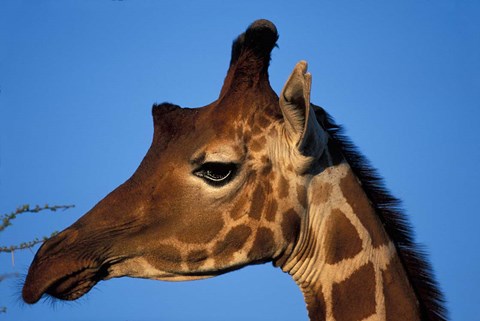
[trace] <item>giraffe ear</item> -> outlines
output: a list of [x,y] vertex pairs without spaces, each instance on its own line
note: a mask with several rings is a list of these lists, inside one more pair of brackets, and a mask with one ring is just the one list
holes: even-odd
[[320,128],[310,104],[311,78],[311,74],[307,72],[307,63],[301,60],[295,67],[283,88],[279,100],[279,104],[284,118],[287,136],[297,147],[301,152],[309,154],[308,149],[317,149],[319,141],[318,133]]

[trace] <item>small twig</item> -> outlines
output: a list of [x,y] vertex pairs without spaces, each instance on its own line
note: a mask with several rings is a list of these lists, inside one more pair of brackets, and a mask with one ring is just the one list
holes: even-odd
[[[37,213],[45,210],[49,210],[54,212],[58,210],[64,210],[75,207],[72,205],[58,205],[50,206],[47,204],[43,206],[36,205],[35,207],[31,208],[30,205],[24,205],[18,208],[12,213],[2,215],[1,218],[0,228],[0,232],[6,228],[12,225],[11,221],[18,217],[18,215],[26,213]],[[52,237],[58,234],[58,232],[54,232],[48,237],[36,238],[31,241],[21,243],[17,245],[5,246],[0,246],[0,253],[12,253],[12,263],[14,266],[14,251],[19,250],[30,249],[36,245],[43,242]]]
[[47,204],[42,207],[37,204],[33,209],[28,204],[22,206],[18,208],[13,212],[8,214],[1,215],[0,232],[12,224],[11,222],[19,215],[27,212],[32,213],[37,213],[44,210],[56,211],[59,210],[64,210],[75,207],[72,205],[60,205],[50,206]]

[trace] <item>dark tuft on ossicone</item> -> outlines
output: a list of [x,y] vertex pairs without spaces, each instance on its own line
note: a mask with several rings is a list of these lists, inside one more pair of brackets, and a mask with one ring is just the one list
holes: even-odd
[[270,60],[270,56],[271,52],[276,45],[276,43],[279,37],[276,27],[272,22],[264,19],[260,19],[255,21],[248,27],[246,31],[237,37],[232,46],[232,55],[230,65],[236,64],[240,57],[248,51],[258,58],[262,59],[265,64],[264,67],[268,69],[268,64]]

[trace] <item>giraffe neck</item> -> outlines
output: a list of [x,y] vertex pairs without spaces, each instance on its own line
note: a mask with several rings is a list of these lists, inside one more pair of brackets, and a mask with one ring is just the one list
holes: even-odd
[[292,276],[303,292],[311,320],[419,320],[418,303],[393,243],[388,236],[356,177],[347,163],[343,162],[336,165],[331,164],[311,179],[308,189],[308,208],[295,249],[281,268]]

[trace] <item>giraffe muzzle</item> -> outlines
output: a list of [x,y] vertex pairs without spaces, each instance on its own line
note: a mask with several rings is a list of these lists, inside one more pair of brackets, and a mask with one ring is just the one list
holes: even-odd
[[91,257],[94,248],[93,244],[88,243],[73,244],[77,239],[78,233],[76,229],[69,228],[51,239],[45,242],[39,250],[30,267],[22,291],[22,296],[25,302],[29,304],[33,304],[39,301],[44,294],[56,299],[67,300],[74,300],[80,297],[86,293],[100,281],[108,277],[109,269],[112,265],[109,261]]
[[39,301],[44,294],[53,298],[63,300],[75,300],[82,296],[100,281],[108,277],[108,265],[102,265],[96,266],[92,264],[82,264],[82,262],[70,260],[58,261],[60,260],[46,260],[37,264],[33,264],[30,269],[22,291],[22,296],[25,302],[29,304],[33,304]]

